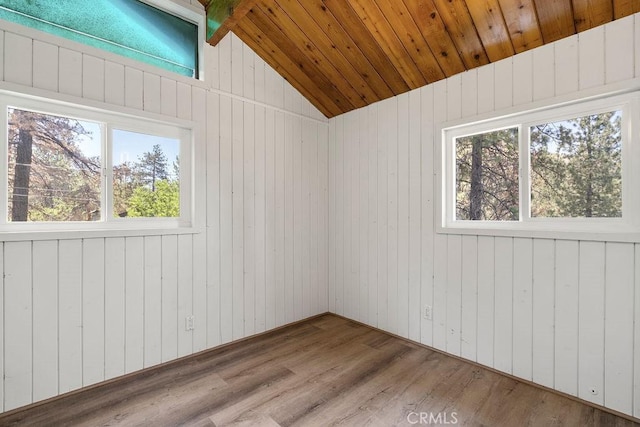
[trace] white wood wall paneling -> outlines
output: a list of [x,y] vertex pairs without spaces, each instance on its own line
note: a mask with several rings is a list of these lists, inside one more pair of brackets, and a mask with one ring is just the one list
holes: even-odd
[[105,102],[112,105],[121,106],[125,105],[125,77],[124,79],[125,68],[123,65],[110,61],[105,61]]
[[4,59],[4,78],[8,81],[26,86],[32,86],[33,78],[33,40],[24,36],[12,33],[5,33],[4,44],[5,42]]
[[[2,304],[11,320],[1,325],[3,343],[24,352],[2,352],[5,381],[0,390],[0,410],[6,410],[147,367],[296,320],[328,309],[328,210],[321,207],[328,206],[328,127],[318,122],[323,117],[234,36],[227,37],[218,48],[206,48],[207,63],[216,64],[208,79],[215,92],[139,68],[77,50],[72,42],[61,44],[10,32],[7,37],[0,30],[1,78],[16,84],[68,95],[118,106],[191,120],[203,125],[196,128],[195,170],[206,171],[206,186],[196,187],[195,221],[206,225],[206,234],[4,243],[12,252],[0,266],[6,277]],[[20,323],[19,334],[7,331],[19,317],[11,309],[30,319]],[[195,331],[185,331],[185,316],[195,315]],[[13,257],[22,259],[20,271]],[[252,98],[263,104],[253,105]]]
[[[554,66],[553,73],[555,84],[555,94],[560,95],[574,92],[578,90],[579,80],[578,53],[578,36],[573,36],[558,41],[553,46],[555,52],[554,57]],[[537,87],[535,84],[536,88],[536,96],[538,92]]]
[[606,247],[605,302],[605,331],[604,390],[604,402],[605,406],[624,413],[631,413],[633,402],[632,394],[633,386],[633,341],[634,265],[635,257],[633,244],[615,243],[607,243]]
[[124,373],[130,373],[144,368],[144,328],[145,278],[144,260],[145,256],[144,237],[126,237],[124,251],[125,257],[125,298],[124,302],[125,310],[125,336]]
[[429,85],[420,89],[421,107],[421,172],[421,257],[420,300],[421,304],[419,317],[421,321],[420,328],[421,342],[429,345],[433,345],[433,321],[425,318],[422,312],[425,306],[433,306],[433,288],[434,266],[432,262],[434,258],[434,231],[432,226],[434,219],[434,211],[433,194],[435,189],[434,184],[433,140],[434,132],[434,95],[433,86]]
[[59,240],[58,260],[59,264],[58,270],[59,288],[58,300],[59,304],[59,353],[58,357],[59,363],[59,393],[63,393],[80,388],[83,384],[82,362],[83,356],[82,348],[83,338],[82,334],[83,328],[82,293],[83,280],[82,273],[82,252],[83,244],[82,240]]
[[369,213],[369,151],[370,147],[368,113],[366,109],[358,110],[359,141],[358,170],[359,170],[358,185],[359,190],[358,195],[358,210],[359,216],[358,221],[359,227],[358,244],[359,268],[358,301],[359,301],[358,320],[364,322],[368,321],[369,315],[369,249],[368,245]]
[[[378,198],[378,204],[377,208],[378,216],[378,258],[377,262],[378,272],[378,285],[377,328],[386,329],[388,324],[387,314],[388,300],[387,286],[388,284],[388,236],[389,232],[388,227],[388,212],[387,208],[388,200],[388,165],[389,135],[387,119],[390,114],[389,109],[390,101],[384,101],[379,104],[378,113],[378,118],[385,118],[378,121],[378,174],[377,178]],[[341,254],[338,250],[338,262],[340,262]],[[339,163],[341,161],[340,156],[341,152],[338,152]],[[336,186],[341,187],[340,179]],[[342,227],[338,227],[340,232]]]
[[555,375],[554,366],[555,342],[554,335],[555,313],[555,279],[554,275],[555,267],[555,242],[551,240],[534,240],[533,255],[533,346],[532,373],[534,382],[553,388]]
[[[59,290],[58,273],[58,241],[38,241],[33,243],[32,252],[32,276],[33,344],[33,390],[32,399],[36,401],[45,399],[56,395],[58,391],[58,358],[59,354],[58,327],[59,312],[57,303]],[[29,268],[28,264],[24,267]]]
[[255,328],[255,217],[255,182],[254,178],[255,166],[255,110],[253,105],[245,104],[243,115],[244,128],[243,173],[243,205],[244,209],[243,220],[243,246],[244,250],[243,257],[244,261],[243,280],[244,294],[242,298],[244,305],[244,329],[243,334],[250,335],[254,334]]
[[[495,110],[499,110],[513,106],[513,58],[511,57],[494,63],[494,104]],[[479,83],[479,87],[481,87],[482,83]]]
[[233,340],[238,339],[243,336],[244,330],[244,254],[244,172],[244,163],[243,159],[244,151],[244,130],[243,103],[235,98],[232,102],[232,220],[232,237],[233,241],[232,258],[232,269],[233,333]]
[[[156,113],[162,113],[162,92],[161,88],[162,82],[162,78],[158,75],[157,75],[145,71],[143,78],[143,104],[145,111]],[[174,101],[173,105],[175,105]]]
[[[233,153],[232,100],[227,97],[220,97],[220,246],[220,264],[221,268],[220,289],[220,321],[221,341],[224,343],[232,340],[233,314],[234,309],[233,297],[233,226],[228,226],[233,223]],[[221,68],[222,64],[222,41],[221,43]],[[221,74],[221,88],[223,83]]]
[[189,234],[177,235],[177,317],[176,321],[177,325],[177,351],[178,357],[183,357],[193,352],[193,330],[186,330],[186,318],[193,315],[193,273],[194,269],[193,260],[193,236]]
[[[291,288],[292,294],[291,299],[292,301],[293,313],[292,319],[302,315],[303,307],[303,273],[302,269],[303,249],[302,237],[303,217],[302,201],[303,183],[303,173],[302,168],[303,156],[301,127],[299,123],[295,118],[291,118],[292,134],[292,143],[293,183],[292,187],[293,191],[292,198],[292,261],[293,279]],[[290,97],[285,96],[285,101]]]
[[276,160],[276,127],[275,112],[268,108],[265,112],[264,154],[265,158],[265,270],[265,293],[264,297],[265,305],[265,329],[270,329],[275,327],[276,323],[276,298],[277,244],[276,223],[277,219]]
[[533,314],[532,310],[533,276],[533,239],[515,238],[514,242],[513,267],[513,351],[513,375],[532,381],[532,322]]
[[604,36],[604,27],[600,26],[578,34],[579,46],[578,59],[579,57],[579,89],[584,89],[603,85],[605,81],[605,62],[604,47],[605,43]]
[[533,99],[533,86],[534,82],[533,75],[533,51],[526,51],[511,58],[513,63],[513,104],[518,105],[530,103]]
[[477,331],[477,362],[493,367],[494,361],[494,315],[495,293],[495,261],[494,238],[487,236],[478,236],[478,312],[477,316],[478,320]]
[[547,99],[553,97],[555,93],[555,81],[554,77],[555,69],[555,51],[556,45],[552,44],[548,44],[532,51],[532,84],[533,100]]
[[514,247],[512,238],[504,237],[495,237],[495,274],[494,337],[494,368],[512,374],[513,352],[513,257]]
[[276,111],[274,128],[275,132],[275,232],[276,239],[275,246],[276,253],[275,256],[275,282],[274,286],[275,294],[274,298],[275,302],[275,325],[278,326],[285,324],[285,278],[286,274],[285,263],[285,241],[286,243],[285,228],[286,221],[285,212],[285,185],[286,173],[285,168],[286,160],[285,156],[286,152],[285,131],[285,116],[281,113]]
[[409,158],[408,162],[409,174],[409,255],[408,259],[409,263],[408,291],[406,295],[407,300],[408,338],[420,342],[420,309],[421,301],[418,297],[421,293],[421,123],[421,95],[419,91],[411,91],[409,95]]
[[33,68],[34,72],[33,79],[33,86],[37,88],[57,92],[58,88],[59,75],[58,64],[59,50],[57,46],[41,41],[33,40]]
[[579,292],[579,242],[574,241],[556,240],[555,281],[555,388],[572,395],[577,395],[578,339],[578,306],[575,298]]
[[161,325],[162,333],[161,357],[163,363],[176,358],[178,354],[178,254],[177,236],[171,235],[166,235],[161,238],[161,274],[162,321]]
[[105,379],[109,379],[125,374],[124,362],[125,344],[125,247],[124,238],[110,238],[105,240],[104,281],[105,285],[104,289],[105,313],[104,319],[105,341]]
[[144,104],[144,98],[143,94],[144,88],[144,74],[141,70],[127,66],[125,69],[125,79],[124,83],[125,89],[125,106],[139,110],[143,110]]
[[633,78],[634,74],[634,55],[629,52],[630,45],[633,45],[634,33],[634,16],[629,16],[622,19],[616,20],[610,23],[605,29],[605,77],[606,83],[612,83],[627,80]]
[[255,320],[254,328],[256,333],[263,332],[266,328],[266,228],[267,224],[266,219],[266,201],[267,197],[266,188],[266,140],[265,136],[266,128],[266,112],[264,108],[260,106],[256,106],[255,111],[255,143],[254,147],[255,181],[255,203],[254,207],[255,227]]
[[446,259],[445,264],[446,266],[444,287],[445,297],[442,307],[446,310],[445,317],[446,341],[445,349],[449,353],[459,356],[461,349],[461,315],[462,265],[462,239],[460,235],[447,236],[446,251],[442,251]]
[[30,403],[33,397],[33,373],[32,369],[33,359],[33,319],[32,266],[32,242],[12,242],[5,243],[4,264],[4,346],[5,350],[4,365],[4,377],[5,411]]
[[[605,337],[604,330],[605,272],[605,242],[580,242],[579,255],[579,296],[578,305],[579,309],[578,364],[578,397],[600,405],[604,405],[604,345]],[[593,389],[598,394],[592,394]]]
[[285,274],[284,287],[284,323],[288,323],[294,318],[293,313],[293,309],[295,302],[295,286],[294,279],[295,275],[294,264],[294,256],[295,206],[295,185],[294,181],[295,177],[295,139],[294,118],[286,116],[284,122],[284,131],[285,147],[284,157],[285,161],[284,168],[285,173],[284,210],[284,270]]
[[478,111],[478,100],[479,96],[478,83],[478,69],[473,69],[461,74],[461,117],[468,117],[476,115]]
[[[447,261],[446,257],[448,240],[445,235],[439,234],[434,234],[433,241],[434,252],[433,253],[433,274],[432,301],[431,305],[433,309],[432,316],[432,340],[431,345],[442,350],[446,350],[446,287]],[[433,84],[433,123],[441,123],[449,120],[448,109],[449,102],[461,102],[456,100],[458,96],[448,96],[448,90],[449,86],[447,80],[442,80]],[[430,155],[430,161],[429,170],[433,172],[435,163],[433,159],[433,153],[434,147],[432,147]],[[455,114],[456,108],[450,110]],[[431,135],[435,138],[435,130]],[[431,194],[433,194],[433,189],[430,190]]]
[[82,87],[83,83],[82,78],[82,53],[62,47],[59,50],[59,75],[60,79],[59,84],[59,91],[64,94],[80,97],[82,96]]
[[82,58],[82,94],[83,98],[99,101],[104,101],[105,95],[105,76],[104,59],[84,54]]
[[[367,210],[368,214],[367,223],[367,230],[368,268],[367,272],[368,294],[368,300],[366,303],[368,307],[368,323],[372,325],[377,325],[378,321],[378,281],[380,280],[378,262],[378,181],[377,177],[378,159],[378,111],[377,106],[375,104],[366,110],[367,115],[365,119],[368,131],[366,135],[368,188],[366,188],[367,194]],[[329,157],[329,181],[332,182],[332,164],[333,158]],[[330,193],[334,189],[330,187]]]
[[[222,112],[220,106],[220,97],[217,93],[207,92],[207,162],[208,166],[207,181],[207,232],[206,255],[207,307],[221,307],[221,259],[222,255],[221,246],[221,167],[221,130],[220,120]],[[206,341],[208,348],[222,343],[221,332],[221,310],[207,311],[206,323],[207,327],[207,336]]]
[[82,257],[83,287],[82,291],[83,305],[83,329],[83,353],[83,387],[105,380],[105,327],[104,323],[105,315],[105,244],[104,239],[84,239]]
[[347,317],[354,317],[354,313],[352,309],[353,305],[357,303],[355,300],[356,296],[352,292],[354,284],[352,274],[352,253],[351,248],[353,231],[352,202],[352,168],[356,166],[353,163],[353,150],[357,143],[354,120],[350,118],[356,113],[353,112],[346,114],[344,122],[342,153],[344,157],[344,162],[342,178],[342,210],[344,215],[343,230],[341,234],[342,240],[342,255],[343,259],[342,268],[342,306],[343,314]]
[[[208,218],[207,211],[209,204],[207,198],[209,181],[207,172],[208,158],[207,120],[208,114],[207,91],[200,87],[193,87],[191,93],[191,120],[199,124],[194,131],[194,137],[196,141],[207,141],[203,144],[194,145],[193,166],[196,171],[205,171],[205,175],[200,175],[199,185],[195,185],[194,216],[195,224],[202,230],[207,231],[206,227]],[[192,266],[192,306],[191,313],[194,317],[194,329],[192,333],[192,352],[197,352],[207,348],[207,313],[208,309],[207,300],[207,234],[201,232],[191,236]]]
[[397,171],[398,205],[397,209],[398,223],[398,239],[397,248],[398,278],[397,303],[392,310],[397,322],[397,334],[403,337],[408,337],[409,329],[409,252],[409,206],[410,196],[409,175],[410,171],[409,166],[409,94],[406,93],[398,97],[398,130]]
[[162,333],[163,317],[162,278],[162,269],[157,267],[162,265],[162,238],[159,236],[152,236],[144,238],[144,294],[145,298],[144,309],[144,367],[149,367],[158,364],[162,362]]
[[477,330],[478,308],[477,304],[478,298],[478,240],[477,236],[471,236],[467,235],[462,237],[461,270],[461,300],[460,347],[460,355],[467,359],[475,361],[477,358]]

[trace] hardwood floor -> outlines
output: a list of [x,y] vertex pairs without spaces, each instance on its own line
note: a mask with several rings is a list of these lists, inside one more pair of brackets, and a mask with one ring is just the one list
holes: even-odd
[[333,315],[325,315],[266,334],[198,355],[189,359],[85,391],[65,396],[40,405],[0,415],[0,426],[48,426],[179,426],[328,426],[461,425],[494,426],[639,426],[632,422],[572,400],[439,353]]

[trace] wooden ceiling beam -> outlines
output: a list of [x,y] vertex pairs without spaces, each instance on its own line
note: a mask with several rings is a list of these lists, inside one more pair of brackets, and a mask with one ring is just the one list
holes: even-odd
[[329,13],[334,16],[344,31],[348,32],[355,43],[366,58],[391,89],[394,95],[403,93],[409,90],[408,85],[395,65],[382,49],[374,37],[354,10],[345,0],[319,0],[321,3],[321,8],[326,8]]
[[[353,31],[347,32],[321,0],[305,0],[296,2],[305,10],[297,9],[292,13],[307,14],[311,18],[326,37],[326,41],[329,45],[329,51],[335,51],[336,56],[341,55],[350,66],[371,89],[375,94],[377,100],[387,98],[394,95],[392,90],[382,77],[378,71],[369,61],[360,49],[358,45],[353,39],[351,35]],[[306,30],[307,26],[302,23]]]
[[475,27],[471,16],[464,0],[435,0],[434,2],[437,9],[464,62],[466,69],[472,69],[489,63],[489,60]]
[[380,9],[395,32],[398,38],[405,47],[409,55],[420,71],[427,82],[428,83],[443,79],[445,75],[440,66],[430,47],[412,18],[405,4],[402,0],[376,0]]
[[[325,70],[338,87],[344,89],[352,103],[357,106],[362,106],[380,99],[362,76],[341,53],[298,0],[279,0],[277,5],[272,8],[274,17],[279,19],[278,23],[286,26],[290,35],[301,44],[307,47],[305,51],[321,68]],[[262,8],[268,3],[263,0],[258,0]]]
[[454,43],[446,29],[445,25],[432,0],[404,0],[405,6],[431,49],[444,73],[447,77],[465,71],[465,67],[461,57]]
[[587,30],[596,26],[602,25],[613,20],[613,4],[612,0],[573,0],[573,11],[575,27],[578,32]]
[[207,42],[215,47],[223,37],[237,25],[238,22],[243,19],[256,2],[256,0],[209,0],[205,7],[206,11],[207,31]]
[[248,19],[244,19],[238,23],[233,32],[245,43],[255,51],[266,63],[282,76],[327,117],[333,117],[342,113],[345,107],[338,106],[312,78],[308,76],[302,68],[301,68],[266,35]]
[[286,41],[292,49],[297,49],[296,54],[301,63],[306,63],[307,70],[325,78],[333,88],[334,98],[344,105],[348,105],[352,108],[358,108],[367,104],[360,95],[338,70],[324,55],[306,35],[300,31],[296,24],[286,13],[282,8],[275,4],[271,6],[269,2],[258,0],[258,4],[252,15],[254,22],[263,29],[270,28],[285,35]]
[[632,14],[640,12],[640,1],[636,0],[613,0],[614,19],[618,19]]
[[550,43],[559,39],[570,36],[576,33],[573,16],[571,0],[534,0],[543,38],[544,43]]
[[497,61],[514,55],[514,50],[506,23],[502,13],[500,5],[497,0],[486,0],[481,2],[470,0],[466,0],[468,9],[488,57],[491,62]]
[[515,53],[520,53],[533,48],[541,46],[544,43],[533,0],[498,0],[506,23]]
[[[305,46],[299,46],[280,28],[272,22],[269,16],[264,13],[259,7],[255,7],[247,16],[254,25],[269,37],[270,41],[282,51],[283,55],[289,57],[311,80],[315,82],[318,88],[324,92],[332,101],[336,105],[343,111],[349,111],[356,108],[348,98],[322,70],[320,70],[315,62],[307,57],[305,53],[300,49]],[[287,58],[281,58],[281,60],[287,60]]]
[[382,49],[400,73],[407,84],[412,89],[426,85],[427,81],[418,67],[408,54],[406,48],[401,41],[374,0],[346,0],[357,14]]

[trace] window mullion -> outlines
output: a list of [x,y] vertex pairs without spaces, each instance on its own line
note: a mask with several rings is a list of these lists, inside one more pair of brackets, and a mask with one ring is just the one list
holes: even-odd
[[529,146],[530,136],[530,127],[521,123],[519,126],[519,156],[520,172],[519,176],[520,188],[520,221],[529,221],[531,218],[531,212],[530,205],[531,201],[530,152]]
[[112,216],[109,214],[113,212],[112,201],[112,191],[113,193],[112,184],[112,157],[111,153],[112,137],[113,130],[111,124],[104,124],[103,127],[102,150],[103,166],[102,171],[103,189],[101,193],[103,210],[101,217],[101,220],[105,222],[109,222]]

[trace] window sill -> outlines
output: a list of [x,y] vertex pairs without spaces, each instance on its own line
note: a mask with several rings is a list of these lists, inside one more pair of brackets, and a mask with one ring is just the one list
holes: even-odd
[[0,231],[0,242],[30,241],[84,239],[97,238],[134,237],[191,234],[199,234],[205,230],[201,227],[171,227],[165,228],[155,227],[153,228],[102,228],[57,230],[38,229],[7,231]]
[[546,229],[534,228],[495,228],[465,227],[461,226],[451,227],[444,227],[440,226],[436,228],[436,234],[451,235],[469,235],[480,236],[543,239],[565,240],[588,241],[615,242],[640,243],[640,230],[636,229],[618,230],[589,230],[588,228],[577,230],[569,230],[556,227]]

